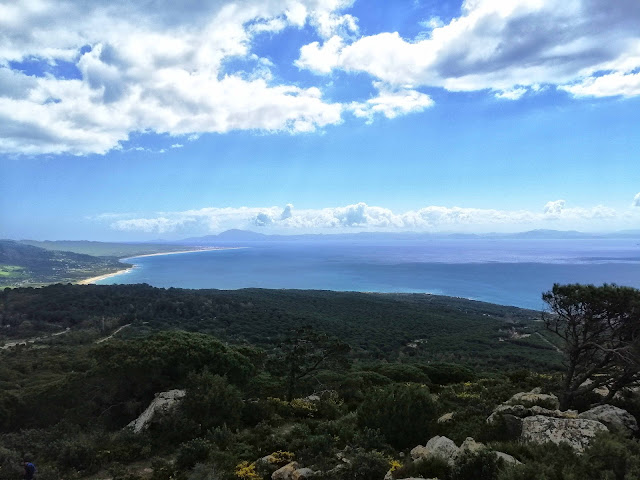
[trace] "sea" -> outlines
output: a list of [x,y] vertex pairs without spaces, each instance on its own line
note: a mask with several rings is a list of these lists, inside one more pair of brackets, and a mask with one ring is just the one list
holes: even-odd
[[355,242],[351,241],[242,242],[223,245],[235,248],[123,259],[136,267],[128,272],[102,280],[98,284],[145,283],[153,286],[198,289],[237,289],[253,287],[276,289],[310,289],[371,292],[402,292],[445,295],[539,310],[545,307],[541,294],[551,289],[554,283],[615,284],[640,288],[640,239],[533,239],[437,238],[418,241]]

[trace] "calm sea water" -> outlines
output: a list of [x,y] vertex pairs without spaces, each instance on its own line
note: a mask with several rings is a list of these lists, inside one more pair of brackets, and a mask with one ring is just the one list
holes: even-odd
[[640,246],[637,239],[542,240],[504,239],[439,239],[421,242],[353,243],[330,242],[314,243],[244,244],[246,248],[136,258],[126,260],[137,266],[133,271],[98,282],[102,284],[131,283],[145,283],[160,287],[234,289],[249,287],[315,289],[385,292],[420,292],[462,297],[495,303],[538,309],[542,308],[541,293],[551,288],[554,283],[615,283],[640,288]]

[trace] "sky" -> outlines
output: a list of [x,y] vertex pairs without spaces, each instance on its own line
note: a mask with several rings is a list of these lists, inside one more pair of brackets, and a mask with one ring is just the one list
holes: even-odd
[[515,232],[541,228],[598,232],[640,228],[640,3],[636,0],[354,0],[128,1],[0,0],[0,238],[123,240],[175,239],[239,228],[268,233],[335,233],[366,231],[475,232]]

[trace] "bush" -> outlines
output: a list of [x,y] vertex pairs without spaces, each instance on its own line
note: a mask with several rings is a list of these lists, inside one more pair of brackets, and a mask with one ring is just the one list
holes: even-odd
[[342,477],[345,480],[363,480],[382,479],[390,467],[390,461],[380,453],[375,451],[370,452],[358,451],[351,459],[351,461]]
[[204,462],[208,459],[211,448],[211,444],[206,440],[201,438],[197,438],[184,443],[179,447],[176,458],[176,468],[180,471],[190,470],[192,468],[198,463]]
[[431,457],[429,458],[424,458],[414,462],[410,462],[403,466],[393,472],[393,477],[398,479],[411,478],[436,478],[444,480],[450,478],[451,468],[445,459],[437,457]]
[[465,454],[458,458],[455,465],[452,470],[451,480],[496,480],[504,464],[504,460],[500,459],[494,452],[486,450],[482,450],[477,453]]
[[396,448],[402,449],[414,446],[430,438],[434,422],[437,417],[437,404],[427,387],[423,385],[413,384],[395,384],[371,392],[367,395],[357,411],[358,423],[361,427],[366,427],[380,430],[390,444]]
[[204,372],[197,374],[191,374],[188,378],[189,387],[182,405],[182,410],[187,418],[200,425],[203,430],[225,425],[231,428],[239,426],[243,408],[243,402],[239,390],[229,384],[225,378],[213,374],[205,370]]
[[434,364],[422,365],[420,367],[429,377],[434,384],[442,385],[446,385],[468,381],[475,380],[475,373],[470,369],[464,366],[447,363],[432,363]]
[[382,364],[376,368],[377,373],[383,375],[396,382],[411,382],[425,384],[430,384],[431,382],[430,378],[422,369],[410,364],[392,363],[390,364]]

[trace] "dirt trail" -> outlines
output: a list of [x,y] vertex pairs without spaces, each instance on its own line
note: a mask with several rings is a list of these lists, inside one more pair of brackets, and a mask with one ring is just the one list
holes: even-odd
[[14,340],[10,342],[5,343],[0,349],[4,350],[13,347],[20,345],[26,345],[29,343],[33,343],[51,338],[68,333],[71,330],[68,326],[64,331],[54,333],[50,335],[38,337],[27,339]]
[[541,334],[539,332],[535,332],[541,339],[552,347],[559,353],[563,353],[560,349],[546,338]]
[[127,324],[120,327],[110,334],[109,336],[98,339],[95,343],[98,344],[108,340],[112,338],[118,333],[125,328],[131,325],[132,324]]

